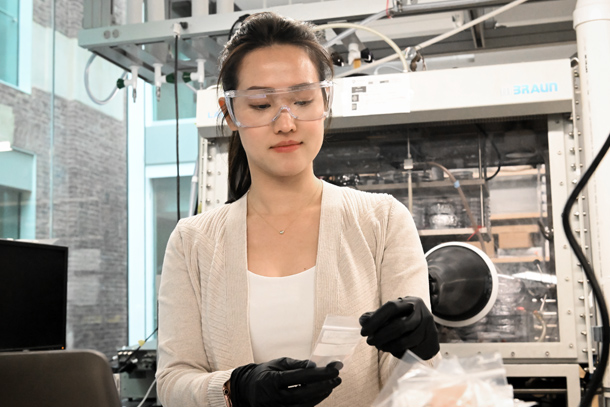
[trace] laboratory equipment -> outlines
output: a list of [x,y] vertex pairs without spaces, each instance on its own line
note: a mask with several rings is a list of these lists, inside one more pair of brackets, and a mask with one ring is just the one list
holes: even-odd
[[447,242],[434,247],[425,254],[428,265],[428,269],[430,284],[431,310],[437,323],[444,326],[455,327],[464,327],[478,322],[488,314],[496,302],[498,294],[498,276],[495,266],[492,261],[484,252],[470,244],[461,242]]
[[125,347],[118,350],[115,358],[113,358],[113,371],[119,375],[119,391],[122,399],[138,400],[147,399],[157,399],[155,376],[157,365],[157,340],[153,339],[145,343],[141,346],[133,347]]

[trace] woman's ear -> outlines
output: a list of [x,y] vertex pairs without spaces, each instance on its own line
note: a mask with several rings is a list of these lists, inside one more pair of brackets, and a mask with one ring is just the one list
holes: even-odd
[[237,126],[234,123],[231,118],[227,108],[225,99],[226,98],[222,97],[218,99],[218,101],[219,105],[224,117],[225,121],[226,121],[229,128],[234,132],[238,130]]

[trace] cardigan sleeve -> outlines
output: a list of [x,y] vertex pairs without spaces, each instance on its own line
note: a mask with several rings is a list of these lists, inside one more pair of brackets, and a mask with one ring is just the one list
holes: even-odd
[[[385,233],[380,243],[382,253],[378,253],[378,259],[380,258],[379,272],[380,280],[380,294],[381,304],[400,297],[413,296],[421,298],[430,310],[430,301],[427,263],[425,259],[422,246],[412,217],[407,208],[395,199],[390,197],[391,203],[385,227]],[[380,352],[380,375],[381,385],[384,385],[398,361],[390,353]],[[437,357],[431,359],[431,365]]]
[[165,255],[158,298],[159,314],[157,387],[159,400],[166,407],[215,407],[226,406],[221,387],[230,377],[231,371],[220,371],[212,372],[204,347],[202,333],[201,302],[201,291],[198,272],[195,265],[189,264],[189,254],[184,252],[191,249],[184,242],[184,232],[179,224],[170,237]]

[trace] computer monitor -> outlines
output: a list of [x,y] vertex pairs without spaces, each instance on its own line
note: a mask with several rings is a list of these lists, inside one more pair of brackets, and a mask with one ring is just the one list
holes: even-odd
[[66,345],[66,318],[68,255],[68,247],[29,242],[0,239],[0,351],[45,350],[64,349]]

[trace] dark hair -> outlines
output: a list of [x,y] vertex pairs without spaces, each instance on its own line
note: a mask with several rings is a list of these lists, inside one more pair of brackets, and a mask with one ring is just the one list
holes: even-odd
[[[301,48],[307,53],[317,70],[320,81],[332,78],[333,72],[333,66],[332,61],[328,53],[318,40],[311,24],[290,19],[271,12],[260,12],[252,15],[245,20],[233,37],[229,40],[221,54],[219,63],[220,69],[218,81],[224,90],[232,90],[237,89],[239,67],[245,56],[254,50],[275,45],[291,45]],[[244,195],[251,185],[251,180],[247,157],[240,139],[239,133],[236,131],[231,134],[228,156],[229,172],[229,202],[235,201]],[[229,113],[225,112],[225,117]]]

